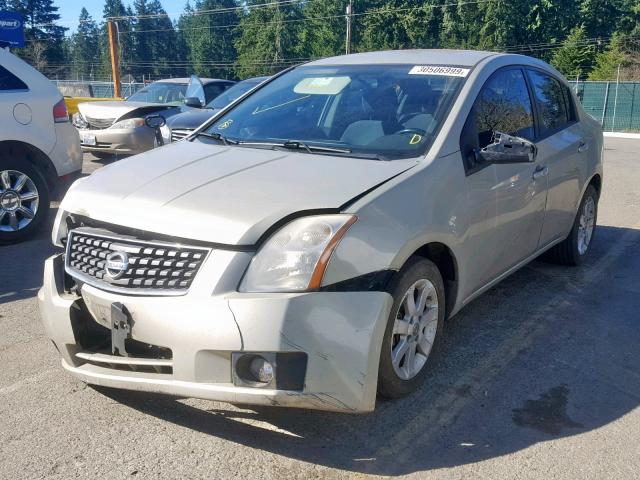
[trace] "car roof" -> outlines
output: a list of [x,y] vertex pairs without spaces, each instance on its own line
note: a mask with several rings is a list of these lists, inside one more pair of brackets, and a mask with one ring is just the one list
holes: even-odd
[[[158,80],[151,83],[165,83],[184,84],[188,84],[190,80],[190,76],[189,78],[174,78],[164,79]],[[222,79],[206,78],[199,78],[204,85],[216,82],[235,83],[231,80]]]
[[346,65],[389,64],[413,64],[417,65],[424,64],[435,65],[474,66],[484,59],[492,56],[503,55],[495,52],[471,50],[436,49],[414,49],[412,50],[395,50],[360,53],[326,58],[310,62],[304,65],[313,66]]

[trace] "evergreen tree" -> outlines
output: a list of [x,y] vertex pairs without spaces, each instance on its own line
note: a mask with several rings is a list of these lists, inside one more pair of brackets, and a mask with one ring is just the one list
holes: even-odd
[[73,34],[69,42],[70,46],[70,57],[73,65],[71,73],[73,77],[86,77],[93,78],[100,62],[99,39],[99,30],[97,24],[92,18],[87,10],[83,7],[80,14],[77,32]]
[[239,29],[239,36],[235,44],[237,52],[236,74],[241,78],[258,75],[272,74],[286,66],[295,58],[299,49],[296,41],[300,36],[299,32],[301,28],[302,13],[299,4],[281,5],[262,0],[249,0],[245,3],[249,11],[241,19]]
[[[232,72],[232,64],[236,55],[234,43],[236,39],[236,26],[238,22],[238,13],[235,9],[238,5],[232,0],[197,0],[193,11],[188,11],[179,19],[178,26],[188,51],[187,56],[193,71],[187,73],[193,73],[205,77],[229,77]],[[219,13],[197,15],[197,13],[206,10],[224,10]]]
[[551,59],[551,64],[569,79],[573,79],[581,77],[591,69],[595,54],[594,46],[587,41],[585,30],[583,26],[573,28],[568,37],[563,43],[562,47],[556,50]]
[[308,0],[303,11],[303,17],[305,21],[299,29],[299,56],[306,58],[312,58],[327,57],[342,54],[345,50],[346,25],[344,17],[348,1],[342,0]]
[[616,80],[619,67],[622,71],[621,78],[625,78],[624,71],[633,64],[629,56],[623,49],[623,42],[621,36],[616,35],[607,48],[596,56],[595,61],[596,65],[590,73],[587,79],[592,81],[603,80]]

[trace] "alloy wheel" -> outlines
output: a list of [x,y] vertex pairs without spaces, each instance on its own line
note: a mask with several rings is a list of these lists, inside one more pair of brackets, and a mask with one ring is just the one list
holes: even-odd
[[22,172],[15,170],[0,170],[0,231],[9,232],[13,232],[21,230],[25,228],[32,222],[36,215],[39,203],[39,193],[34,182],[29,176]]
[[588,196],[585,200],[579,219],[577,242],[578,253],[583,256],[587,251],[593,234],[595,223],[595,202],[592,196]]
[[423,368],[431,351],[436,336],[438,325],[438,300],[436,288],[428,279],[419,279],[405,293],[396,313],[391,340],[391,354],[392,364],[395,372],[402,380],[409,380],[416,376]]

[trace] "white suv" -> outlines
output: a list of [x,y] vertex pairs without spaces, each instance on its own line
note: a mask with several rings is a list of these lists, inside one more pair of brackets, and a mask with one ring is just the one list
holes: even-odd
[[50,196],[79,174],[82,166],[82,156],[78,132],[69,121],[67,110],[62,96],[55,86],[43,75],[7,50],[0,48],[0,243],[8,243],[23,240],[34,234],[47,216]]

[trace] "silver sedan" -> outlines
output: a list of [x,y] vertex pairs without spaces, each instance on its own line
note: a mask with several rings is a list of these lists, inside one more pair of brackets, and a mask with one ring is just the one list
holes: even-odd
[[483,292],[541,254],[565,265],[580,265],[587,255],[594,235],[602,183],[602,134],[599,124],[586,114],[565,79],[545,62],[523,56],[472,51],[411,50],[357,54],[314,61],[275,76],[217,114],[186,139],[109,166],[74,184],[60,207],[53,234],[54,243],[66,250],[46,261],[44,285],[39,294],[43,322],[68,372],[87,383],[232,402],[359,412],[374,410],[377,395],[400,398],[424,383],[446,329],[446,321]]

